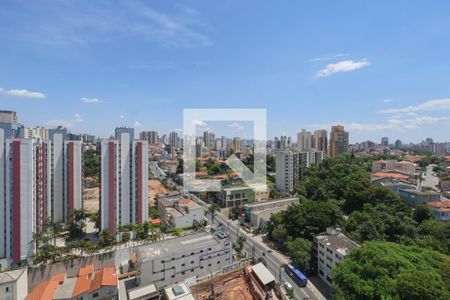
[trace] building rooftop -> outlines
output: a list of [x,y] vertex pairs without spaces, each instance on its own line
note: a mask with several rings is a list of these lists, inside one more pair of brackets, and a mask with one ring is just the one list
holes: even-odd
[[427,204],[429,207],[434,209],[440,212],[450,212],[450,201],[430,201],[432,202],[428,202]]
[[411,189],[401,189],[398,191],[405,192],[411,194],[422,196],[440,196],[440,193],[431,191],[422,191]]
[[288,209],[288,206],[280,206],[282,207],[277,207],[265,209],[264,210],[254,211],[251,212],[252,215],[255,215],[262,219],[267,220],[269,220],[272,214]]
[[42,300],[71,299],[83,294],[92,292],[104,286],[118,286],[115,267],[104,268],[94,272],[94,268],[93,264],[80,269],[78,276],[67,278],[65,273],[59,274],[51,277],[51,279],[44,281],[37,285],[27,297],[26,300]]
[[153,284],[144,286],[140,287],[137,287],[133,289],[128,292],[128,298],[129,300],[140,299],[145,296],[153,295],[155,294],[157,295],[158,294],[158,290],[157,290],[155,285]]
[[401,179],[405,179],[405,180],[409,178],[409,176],[407,175],[397,173],[383,172],[376,172],[371,174],[372,177],[385,177]]
[[343,234],[334,230],[330,233],[316,236],[315,238],[324,244],[329,248],[333,249],[337,252],[344,256],[349,254],[355,248],[360,247],[360,245]]
[[269,201],[262,202],[250,204],[245,204],[244,207],[247,208],[254,208],[263,207],[268,205],[278,203],[276,204],[281,204],[294,202],[298,202],[298,198],[288,198],[286,199],[280,199]]
[[143,262],[150,261],[157,257],[161,257],[160,258],[172,256],[178,254],[185,253],[189,251],[219,244],[219,243],[210,233],[202,232],[204,233],[199,233],[162,241],[146,245],[143,245],[137,248],[137,253],[138,261],[142,263]]
[[24,272],[27,272],[27,269],[25,268],[22,269],[5,272],[0,273],[0,284],[3,284],[13,282],[17,280]]
[[234,187],[223,187],[222,190],[226,192],[230,192],[244,190],[251,190],[251,188],[247,186],[236,186]]
[[175,218],[178,217],[184,216],[183,215],[183,213],[172,207],[166,207],[165,210],[166,208],[166,213],[170,215]]
[[187,285],[184,283],[177,283],[179,284],[172,285],[165,288],[164,291],[165,299],[172,300],[195,300],[195,299]]
[[258,263],[252,267],[252,270],[264,286],[270,283],[275,281],[275,279],[271,272],[265,267],[263,263]]

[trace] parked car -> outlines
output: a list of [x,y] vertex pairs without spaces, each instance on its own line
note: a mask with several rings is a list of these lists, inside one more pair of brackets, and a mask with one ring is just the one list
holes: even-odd
[[293,287],[292,286],[289,282],[285,281],[283,285],[286,290],[287,291],[291,290]]

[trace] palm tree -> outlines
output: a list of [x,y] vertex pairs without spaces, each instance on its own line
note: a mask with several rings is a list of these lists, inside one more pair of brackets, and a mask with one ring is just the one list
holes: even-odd
[[212,215],[211,216],[212,223],[214,226],[214,217],[216,216],[216,212],[220,211],[220,207],[215,203],[212,203],[208,208],[206,212],[206,214]]

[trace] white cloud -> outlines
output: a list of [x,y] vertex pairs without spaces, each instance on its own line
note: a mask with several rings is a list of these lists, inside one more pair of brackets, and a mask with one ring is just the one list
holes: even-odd
[[81,101],[88,104],[96,104],[103,103],[105,102],[97,98],[91,98],[83,97],[79,99],[81,100],[79,101]]
[[76,113],[71,119],[57,119],[49,120],[47,123],[47,125],[52,126],[62,126],[68,128],[72,127],[78,123],[84,122],[80,114]]
[[391,118],[383,122],[377,123],[365,123],[353,122],[349,123],[341,122],[337,122],[329,124],[318,124],[313,127],[322,128],[330,127],[333,125],[338,124],[342,124],[346,130],[359,133],[365,132],[384,131],[404,131],[432,125],[441,124],[448,125],[448,121],[450,121],[450,117],[419,116],[398,115]]
[[125,119],[125,116],[123,115],[119,115],[120,120],[121,119]]
[[345,72],[349,72],[357,70],[366,67],[370,65],[370,62],[365,59],[359,61],[349,60],[342,61],[335,63],[329,64],[324,68],[318,71],[315,76],[317,78],[321,78],[330,76],[336,73]]
[[346,56],[346,54],[340,53],[328,53],[330,54],[325,54],[325,55],[310,59],[311,62],[326,61],[341,57]]
[[389,114],[396,113],[410,113],[422,111],[429,111],[446,109],[450,109],[450,98],[445,98],[443,99],[438,99],[430,100],[414,106],[410,106],[401,108],[393,108],[382,110],[381,113]]
[[71,1],[60,1],[46,8],[45,18],[41,13],[39,6],[31,6],[27,8],[29,13],[38,16],[30,20],[30,24],[15,26],[6,26],[1,30],[14,34],[22,40],[47,46],[72,47],[85,47],[91,44],[97,44],[119,39],[136,38],[143,42],[155,43],[167,47],[206,47],[214,44],[207,35],[210,28],[202,22],[200,14],[193,14],[191,9],[182,9],[174,5],[167,5],[164,10],[153,8],[152,2],[144,1],[117,1],[112,4],[107,1],[100,5],[94,1],[87,1],[84,6],[77,5]]
[[393,101],[393,99],[387,98],[386,98],[382,100],[384,103],[389,103]]
[[74,115],[74,119],[72,119],[76,122],[82,122],[84,121],[81,116],[81,115],[77,113],[77,114]]
[[246,129],[245,128],[245,127],[237,122],[232,122],[234,123],[228,124],[228,127],[232,128],[238,131]]
[[138,128],[142,127],[142,125],[139,121],[135,121],[133,125],[134,128]]
[[193,124],[197,126],[206,126],[209,125],[205,122],[201,120],[197,120],[195,119],[191,121],[193,122]]
[[3,88],[0,88],[0,92],[3,93],[13,96],[22,97],[35,98],[37,99],[46,98],[46,95],[40,92],[36,92],[30,91],[26,89],[13,89],[7,90]]

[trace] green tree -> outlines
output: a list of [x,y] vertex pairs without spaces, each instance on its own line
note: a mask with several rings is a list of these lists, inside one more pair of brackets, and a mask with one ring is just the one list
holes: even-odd
[[421,204],[417,205],[414,211],[413,216],[414,220],[419,224],[426,220],[431,219],[435,218],[434,217],[429,207],[425,204]]
[[183,236],[184,232],[183,229],[179,228],[176,228],[174,231],[174,235],[178,237]]
[[90,221],[94,223],[94,228],[99,232],[101,229],[101,221],[100,216],[98,211],[94,212],[92,212],[88,214],[88,217]]
[[126,242],[130,241],[130,233],[128,232],[123,232],[121,235],[121,241],[122,243],[126,243]]
[[302,271],[306,271],[311,268],[312,256],[311,257],[312,251],[312,242],[309,240],[301,238],[297,238],[293,240],[286,242],[286,247],[288,251],[289,256],[294,264],[299,267]]
[[237,253],[240,256],[244,247],[244,244],[246,240],[245,236],[239,235],[237,241],[233,243],[233,248]]
[[[333,287],[336,299],[448,299],[450,295],[438,271],[439,266],[445,258],[442,254],[432,250],[386,242],[366,242],[361,248],[357,248],[333,269]],[[411,279],[411,274],[415,277]]]
[[114,236],[109,233],[109,232],[105,230],[101,230],[99,234],[99,246],[103,248],[108,247],[114,246],[116,242]]
[[215,203],[211,203],[208,208],[206,212],[207,216],[209,214],[211,216],[212,224],[214,224],[214,219],[216,215],[216,213],[220,211],[220,207]]
[[83,159],[84,165],[83,163],[84,176],[87,177],[92,177],[99,178],[100,172],[100,160],[98,155],[97,155],[95,150],[88,150],[84,152]]

